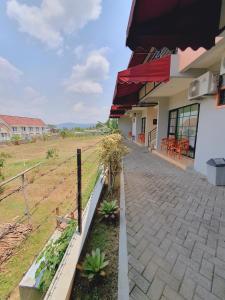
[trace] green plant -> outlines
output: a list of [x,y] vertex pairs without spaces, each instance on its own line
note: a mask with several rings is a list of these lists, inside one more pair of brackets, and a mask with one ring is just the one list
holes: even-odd
[[17,134],[14,134],[11,138],[11,142],[15,145],[19,145],[19,143],[21,140],[21,136]]
[[55,158],[59,157],[58,156],[58,154],[57,149],[53,148],[51,148],[47,150],[46,155],[46,159]]
[[12,155],[5,152],[1,152],[0,154],[0,158],[7,159],[7,158],[11,158],[12,156]]
[[108,170],[109,178],[109,190],[112,191],[114,186],[116,176],[118,175],[121,170],[121,165],[122,157],[128,152],[127,147],[124,146],[122,142],[122,136],[119,134],[112,134],[103,138],[100,145],[100,162],[104,167],[105,170]]
[[110,201],[105,200],[105,201],[102,202],[99,209],[99,213],[101,214],[104,219],[109,220],[115,220],[117,216],[119,209],[118,204],[117,206],[117,201],[114,200]]
[[94,250],[90,253],[92,254],[87,254],[85,260],[83,264],[83,275],[88,278],[89,281],[91,281],[100,277],[100,276],[104,277],[106,275],[104,270],[109,263],[109,261],[105,260],[105,253],[101,252],[99,248],[97,248],[94,252]]
[[4,180],[4,178],[3,171],[2,171],[5,165],[5,159],[1,158],[0,159],[0,180]]
[[40,262],[39,268],[37,270],[34,277],[39,279],[38,289],[42,292],[45,293],[48,289],[55,274],[60,264],[68,246],[71,239],[75,231],[75,225],[76,225],[75,221],[70,221],[66,228],[60,237],[56,241],[49,244],[39,257],[37,261],[38,262]]

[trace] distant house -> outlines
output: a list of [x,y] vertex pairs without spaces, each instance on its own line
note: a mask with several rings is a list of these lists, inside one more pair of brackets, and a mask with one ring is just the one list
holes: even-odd
[[33,136],[41,135],[46,132],[47,126],[41,119],[36,118],[32,118],[15,116],[4,115],[0,115],[0,141],[5,141],[10,140],[13,135],[20,135],[22,139],[28,139],[32,137]]

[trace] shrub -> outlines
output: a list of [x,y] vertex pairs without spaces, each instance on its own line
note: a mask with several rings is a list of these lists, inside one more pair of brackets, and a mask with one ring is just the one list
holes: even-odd
[[119,134],[112,134],[103,138],[100,145],[100,163],[104,166],[105,170],[108,169],[109,175],[109,189],[113,189],[115,181],[116,176],[121,170],[121,165],[122,157],[128,152],[127,147],[124,146],[122,142],[122,136]]
[[119,208],[117,204],[117,201],[113,200],[114,201],[108,201],[106,200],[102,202],[99,209],[99,213],[101,214],[104,219],[109,220],[115,220],[118,214]]
[[17,134],[13,135],[11,138],[11,142],[15,145],[19,145],[19,144],[21,140],[21,136]]
[[9,154],[5,152],[1,152],[0,154],[0,158],[7,159],[7,158],[11,158],[12,156]]
[[35,279],[39,278],[38,289],[43,293],[47,291],[56,272],[60,264],[68,246],[71,239],[75,231],[75,221],[70,221],[66,228],[60,237],[56,241],[49,244],[39,257],[37,261],[41,263],[35,274]]
[[48,141],[50,136],[46,133],[45,132],[42,136],[43,141]]
[[0,159],[0,180],[4,180],[3,170],[5,163],[5,159],[1,158]]
[[91,254],[87,254],[85,260],[83,264],[83,275],[88,278],[89,281],[91,281],[100,277],[104,277],[106,274],[104,270],[109,263],[109,261],[105,260],[105,255],[102,251],[102,254],[100,250],[98,247],[95,251],[93,250]]
[[58,156],[58,152],[57,149],[53,148],[51,148],[47,150],[46,155],[46,159],[55,158],[59,157]]

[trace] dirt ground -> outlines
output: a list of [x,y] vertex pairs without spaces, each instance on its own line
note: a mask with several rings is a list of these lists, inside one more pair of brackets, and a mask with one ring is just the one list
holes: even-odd
[[[83,149],[82,154],[83,161],[82,170],[82,177],[83,207],[94,185],[98,169],[98,152],[96,151],[97,143],[102,137],[88,137],[82,137],[51,140],[52,141],[38,141],[34,143],[25,144],[17,146],[13,145],[0,147],[0,151],[11,155],[6,160],[5,166],[3,171],[5,179],[9,178],[30,167],[40,162],[42,163],[39,167],[33,170],[26,175],[26,187],[25,191],[29,209],[30,220],[33,230],[20,245],[13,249],[12,255],[1,265],[0,280],[0,300],[6,299],[9,294],[15,289],[22,277],[51,234],[54,230],[56,224],[55,217],[55,209],[59,208],[60,216],[70,212],[76,208],[76,160],[74,156],[77,148]],[[3,226],[7,223],[12,224],[16,222],[28,224],[28,217],[25,213],[26,209],[23,193],[20,191],[1,201],[3,197],[21,185],[21,178],[12,183],[8,184],[0,195],[0,225]],[[46,154],[47,150],[52,148],[56,150],[58,156],[56,158],[46,159]],[[12,299],[18,299],[18,291],[12,292]]]

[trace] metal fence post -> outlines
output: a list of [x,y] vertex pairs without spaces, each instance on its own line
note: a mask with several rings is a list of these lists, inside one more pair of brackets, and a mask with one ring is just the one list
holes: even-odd
[[25,212],[28,218],[28,224],[31,224],[31,218],[29,208],[27,196],[25,188],[25,174],[23,174],[21,175],[22,181],[22,191],[25,203]]
[[77,149],[77,201],[78,219],[78,230],[81,235],[82,232],[82,195],[81,191],[82,183],[81,163],[81,149]]

